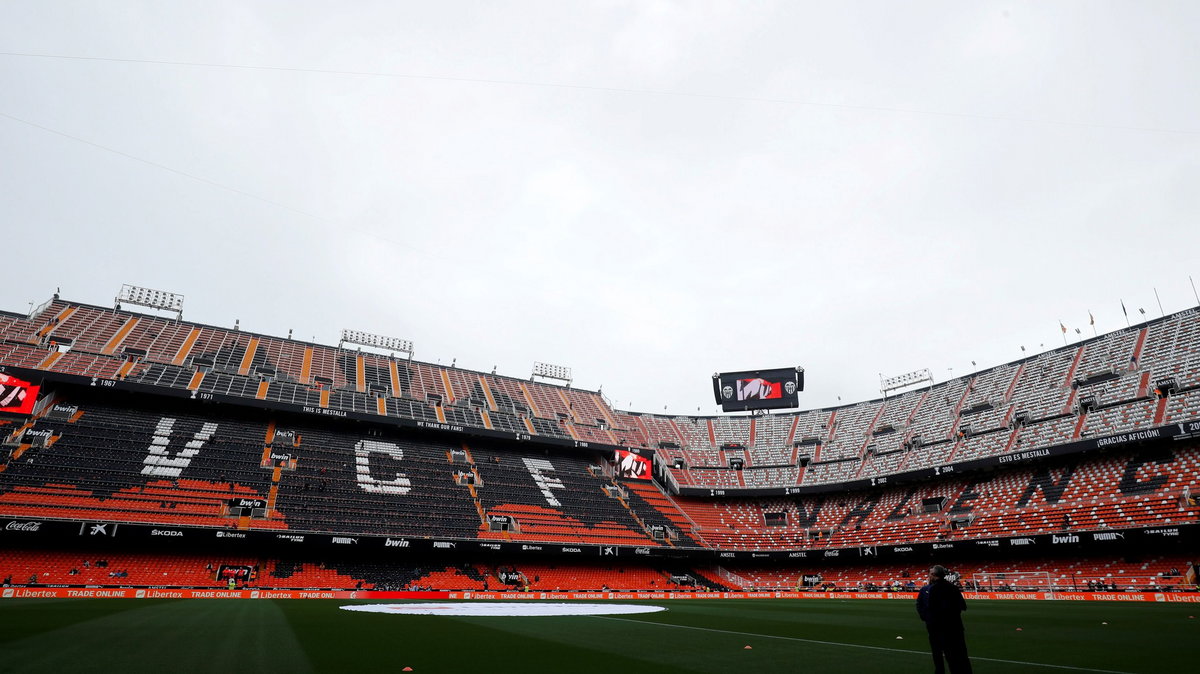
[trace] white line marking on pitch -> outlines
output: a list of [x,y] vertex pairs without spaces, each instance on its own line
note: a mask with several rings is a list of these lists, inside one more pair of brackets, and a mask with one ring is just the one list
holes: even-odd
[[[924,651],[899,649],[875,646],[818,640],[784,636],[741,632],[726,630],[628,619],[605,616],[590,616],[590,617],[638,624],[680,628],[722,633],[751,637],[785,640],[817,644],[876,650],[919,655],[929,658],[929,653]],[[1128,672],[1062,665],[973,656],[969,656],[971,660],[985,661],[1088,672],[1095,672],[1103,674],[1133,674]]]

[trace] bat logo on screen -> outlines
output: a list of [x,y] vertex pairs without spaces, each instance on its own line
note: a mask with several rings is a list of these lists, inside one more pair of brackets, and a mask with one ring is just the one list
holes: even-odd
[[26,392],[24,387],[0,384],[0,407],[18,407],[26,399]]
[[722,388],[722,394],[724,399],[728,399],[732,398],[734,390],[732,386],[727,385]]
[[0,373],[0,410],[20,414],[28,414],[32,412],[39,389],[28,382]]
[[617,462],[617,472],[620,477],[631,478],[645,478],[649,472],[650,468],[650,462],[645,458],[623,450],[617,450],[616,454]]
[[632,477],[639,477],[645,472],[645,465],[641,462],[631,455],[627,455],[622,461],[620,467],[620,471],[622,475]]
[[738,400],[775,399],[781,397],[781,385],[776,382],[770,382],[762,378],[755,378],[751,379],[737,380],[738,394]]

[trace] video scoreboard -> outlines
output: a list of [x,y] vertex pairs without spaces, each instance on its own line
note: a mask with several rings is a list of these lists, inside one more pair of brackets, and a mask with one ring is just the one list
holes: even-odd
[[724,412],[794,408],[799,406],[798,394],[804,388],[804,367],[797,367],[718,373],[713,375],[713,387],[715,399]]

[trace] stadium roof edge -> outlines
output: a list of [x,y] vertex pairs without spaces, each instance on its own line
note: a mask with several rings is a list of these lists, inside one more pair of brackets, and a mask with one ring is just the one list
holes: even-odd
[[[256,337],[262,337],[300,344],[354,352],[358,350],[335,345],[292,338],[281,337],[273,334],[245,330],[238,328],[236,332]],[[60,298],[63,303],[109,312],[146,316],[166,320],[177,320],[167,317],[126,309],[120,309]],[[463,371],[490,377],[497,377],[526,382],[530,379],[501,374],[456,367],[414,359],[401,359],[441,368]],[[179,322],[203,328],[228,331],[235,331],[235,328],[208,324],[180,318]],[[24,319],[28,319],[28,314],[0,310],[0,313],[10,315]],[[578,391],[600,395],[599,391],[572,386],[567,388]],[[387,356],[373,352],[368,352],[386,358]]]
[[[1110,336],[1144,328],[1179,317],[1200,313],[1200,306],[1193,306],[1152,319],[1100,334],[1065,345],[978,370],[972,373],[903,392],[893,398],[926,388],[930,389],[953,381],[964,380],[986,371],[1028,362],[1046,354],[1082,347]],[[805,409],[781,410],[778,414],[800,414],[839,410],[882,401],[888,397],[880,397],[850,402],[840,405]],[[653,412],[640,412],[629,410],[619,410],[614,407],[614,412],[672,419],[715,419],[750,415],[737,414],[719,415],[664,414]],[[144,315],[167,320],[161,316],[64,299],[56,297],[61,301],[69,304],[117,313]],[[281,337],[274,335],[242,330],[237,331],[257,337],[265,337],[302,344],[337,349],[342,348],[335,345]],[[433,367],[459,370],[484,376],[497,377],[524,382],[528,379],[461,368],[415,360],[419,363]],[[180,322],[211,329],[232,331],[234,328],[211,325],[192,321],[181,320]],[[571,386],[575,390],[600,395],[604,395],[600,392]],[[17,314],[26,319],[28,314]]]

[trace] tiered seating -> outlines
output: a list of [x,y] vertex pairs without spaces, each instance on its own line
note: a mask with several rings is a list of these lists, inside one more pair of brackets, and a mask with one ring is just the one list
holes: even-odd
[[[375,561],[340,560],[327,562],[295,559],[271,559],[261,563],[259,559],[236,555],[184,553],[180,554],[19,550],[0,551],[0,579],[8,580],[7,585],[31,585],[30,580],[36,577],[36,584],[103,587],[155,586],[160,587],[225,588],[229,582],[217,576],[222,565],[258,568],[257,576],[238,584],[243,587],[277,589],[328,588],[351,590],[397,590],[421,588],[452,590],[483,590],[487,584],[486,575],[470,565],[448,566],[425,566]],[[493,577],[491,587],[496,590],[501,584]]]
[[1069,416],[1024,427],[1020,431],[1013,449],[1020,450],[1045,447],[1070,442],[1074,437],[1074,432],[1078,419],[1074,416]]
[[967,397],[964,402],[964,408],[969,409],[984,405],[999,407],[1008,402],[1008,393],[1020,368],[1018,364],[1007,364],[979,372],[973,377]]
[[532,416],[533,412],[530,403],[521,387],[522,382],[508,377],[491,376],[486,379],[491,387],[492,394],[500,410],[515,415]]
[[[1122,558],[1106,557],[1085,560],[1045,558],[1025,561],[1008,560],[991,562],[970,561],[950,562],[945,564],[952,572],[960,574],[961,583],[967,590],[996,591],[1086,591],[1092,588],[1107,591],[1114,583],[1119,591],[1154,591],[1182,587],[1182,578],[1172,572],[1185,569],[1189,560],[1166,556],[1155,556],[1142,561],[1128,561]],[[707,570],[705,574],[737,589],[767,589],[794,590],[803,586],[803,575],[820,576],[819,584],[807,589],[836,591],[895,589],[914,591],[926,583],[928,566],[919,563],[899,564],[882,564],[804,568],[785,568],[754,566]]]
[[[1199,511],[1180,506],[1180,491],[1186,486],[1194,490],[1200,489],[1200,456],[1194,447],[1174,454],[1118,456],[1082,465],[1076,470],[1069,463],[1064,470],[1073,471],[1058,503],[1046,501],[1044,488],[1024,502],[1020,500],[1036,471],[1025,470],[1002,474],[987,483],[976,483],[976,491],[984,495],[974,501],[976,520],[967,530],[972,538],[1076,529],[1121,528],[1194,521]],[[1063,472],[1053,471],[1048,475],[1053,483],[1062,482]],[[1131,465],[1137,468],[1131,477],[1126,477],[1125,470]]]
[[899,472],[907,455],[891,444],[900,442],[899,434],[887,436],[886,444],[882,443],[876,445],[877,452],[869,456],[864,460],[862,469],[858,477],[872,477]]
[[665,591],[694,590],[693,586],[680,585],[672,582],[669,572],[634,565],[600,566],[545,564],[531,564],[522,562],[515,565],[515,570],[521,574],[526,581],[520,585],[527,586],[532,591],[599,591],[604,589],[617,591],[634,590]]
[[916,411],[910,425],[910,435],[920,435],[925,443],[934,443],[951,438],[967,395],[970,378],[959,378],[935,386],[929,391],[929,395]]
[[877,417],[881,414],[883,406],[882,401],[873,401],[838,410],[833,427],[830,431],[829,437],[822,447],[821,461],[830,461],[859,458],[862,454]]
[[766,487],[783,484],[795,484],[798,477],[799,469],[794,465],[783,465],[760,468],[753,467],[742,471],[742,479],[747,487]]
[[911,391],[886,400],[883,409],[868,440],[868,455],[861,476],[882,475],[898,471],[904,457],[894,452],[899,451],[908,435],[908,428],[919,407],[928,399],[928,391]]
[[737,471],[725,469],[694,469],[688,471],[689,484],[697,487],[718,488],[741,488],[743,484]]
[[192,330],[191,324],[149,316],[141,316],[115,352],[119,353],[125,349],[139,349],[147,352],[147,360],[160,363],[171,363],[185,343]]
[[[237,555],[184,553],[176,554],[18,550],[0,551],[0,578],[8,585],[53,585],[107,587],[165,587],[224,588],[229,582],[217,576],[221,565],[257,568],[259,572],[241,586],[271,589],[334,588],[348,590],[497,590],[505,588],[499,573],[518,573],[519,580],[510,587],[535,591],[687,591],[695,587],[673,583],[670,570],[627,562],[615,567],[577,562],[531,563],[520,561],[482,570],[471,565],[434,566],[346,560],[324,562],[290,559],[261,560]],[[1181,574],[1189,560],[1179,556],[1156,555],[1138,561],[1112,557],[948,562],[966,589],[984,591],[1160,591],[1186,588]],[[917,589],[925,582],[927,566],[915,562],[841,566],[810,565],[801,567],[749,566],[685,569],[677,572],[737,590],[805,590],[802,577],[817,575],[820,581],[807,589],[844,590]]]
[[108,340],[124,323],[127,316],[115,311],[86,306],[76,306],[75,310],[42,335],[45,340],[52,341],[73,343],[76,349],[99,353]]
[[572,411],[560,393],[561,387],[550,384],[543,384],[539,385],[533,382],[527,382],[525,386],[536,410],[535,417],[557,421],[561,419],[573,419]]
[[1020,447],[1020,430],[1014,437],[1014,431],[1007,429],[1001,429],[978,435],[974,435],[961,439],[954,453],[954,461],[964,461],[1002,454]]
[[46,359],[50,352],[43,348],[19,343],[0,344],[0,362],[12,367],[35,368]]
[[685,497],[678,497],[674,500],[696,526],[694,533],[712,547],[727,549],[764,549],[774,547],[800,548],[799,536],[795,532],[783,529],[768,531],[763,522],[763,508],[758,502],[744,501],[711,501]]
[[[681,444],[687,452],[664,448],[666,458],[686,457],[690,466],[727,468],[718,446],[729,441],[749,446],[749,466],[791,465],[797,453],[810,454],[813,439],[824,440],[817,464],[867,455],[857,465],[831,464],[804,471],[802,485],[890,473],[1058,443],[1200,416],[1200,397],[1189,389],[1200,384],[1200,313],[1187,312],[964,377],[885,400],[750,420],[743,417],[671,417],[617,413],[596,393],[348,350],[63,301],[55,298],[27,317],[9,311],[0,322],[0,364],[180,388],[194,384],[195,365],[212,363],[198,391],[378,414],[377,394],[386,395],[382,411],[393,416],[564,439],[654,447],[663,442]],[[1181,390],[1162,405],[1147,401],[1156,378],[1174,376]],[[1082,428],[1072,424],[1079,395],[1096,395],[1101,408],[1086,415]],[[751,476],[753,485],[791,486],[792,470]],[[675,475],[682,484],[740,484],[745,478]],[[1005,427],[1018,411],[1030,417],[1016,438],[990,432]],[[146,350],[143,361],[130,366],[123,361],[126,348]],[[913,436],[921,436],[922,449],[895,455]],[[67,354],[51,352],[50,343],[73,342]],[[772,473],[787,482],[781,485],[763,481]],[[971,427],[962,439],[956,432],[960,425]],[[799,453],[789,445],[808,440]]]
[[[728,502],[679,497],[675,501],[698,527],[697,532],[711,546],[752,549],[779,547],[832,547],[977,538],[1055,532],[1068,528],[1079,530],[1112,529],[1196,521],[1200,508],[1180,504],[1184,488],[1200,493],[1200,448],[1190,444],[1162,454],[1121,454],[1079,464],[1064,463],[1043,477],[1044,468],[1020,468],[1001,473],[952,480],[914,488],[901,487],[835,496],[813,496],[787,501],[763,499]],[[944,496],[949,509],[925,515],[919,510],[922,498]],[[787,527],[767,527],[763,519],[766,512],[788,512]],[[973,522],[951,530],[948,518],[969,516]],[[1064,489],[1056,502],[1044,496],[1061,485]],[[1035,478],[1040,485],[1024,498]],[[962,496],[962,508],[953,508]],[[1064,470],[1071,471],[1064,482]]]
[[818,484],[828,484],[842,482],[854,479],[862,467],[862,461],[857,459],[818,463],[811,463],[806,470],[804,483],[813,485]]
[[33,577],[38,585],[120,586],[223,587],[228,583],[217,578],[217,569],[222,565],[255,566],[258,561],[244,556],[217,554],[157,554],[92,551],[88,552],[33,550],[0,550],[0,578],[12,580],[4,584],[29,585]]
[[437,589],[456,590],[483,590],[488,588],[488,582],[474,569],[462,569],[454,567],[447,567],[443,569],[429,571],[415,580],[412,585]]
[[[697,451],[715,449],[719,444],[714,445],[709,434],[709,417],[676,417],[670,420],[683,439],[683,447]],[[717,465],[713,463],[704,465]]]
[[[972,380],[960,412],[959,429],[965,432],[968,427],[975,434],[1007,426],[1010,417],[1014,412],[1014,407],[1009,398],[1022,371],[1022,365],[1009,364],[978,373]],[[987,451],[998,449],[993,446],[987,447]],[[995,453],[1002,451],[1004,447],[1000,447]],[[980,445],[975,444],[974,448],[978,450]]]
[[745,447],[750,445],[750,428],[751,418],[746,416],[724,416],[711,419],[717,447],[727,444],[735,444]]
[[1181,395],[1172,396],[1166,400],[1164,422],[1175,422],[1187,420],[1196,420],[1199,415],[1196,410],[1200,410],[1200,388]]
[[1150,399],[1132,402],[1131,404],[1093,411],[1087,415],[1084,433],[1088,435],[1099,436],[1115,435],[1136,429],[1152,426],[1157,405],[1157,401]]
[[[192,416],[168,409],[155,413],[84,402],[75,421],[43,418],[33,421],[33,430],[49,429],[54,435],[49,447],[21,447],[0,473],[0,514],[226,527],[236,524],[222,509],[235,495],[271,500],[274,517],[239,524],[256,528],[286,527],[313,532],[474,538],[495,535],[482,527],[482,512],[513,515],[522,529],[501,537],[527,540],[654,545],[639,521],[669,525],[653,508],[635,518],[623,501],[604,492],[607,482],[592,455],[547,455],[535,448],[528,455],[477,444],[470,447],[477,464],[452,463],[450,451],[462,447],[461,441],[417,441],[401,433],[355,432],[289,423],[302,442],[278,449],[291,455],[296,468],[281,472],[263,464],[268,423]],[[473,487],[455,483],[454,473],[464,471],[479,477]]]
[[274,560],[268,565],[269,571],[267,577],[256,579],[253,585],[259,587],[284,588],[334,588],[375,589],[374,583],[361,581],[334,568],[329,568],[326,563],[314,562],[300,562],[289,560]]
[[1041,419],[1058,415],[1064,413],[1073,390],[1070,386],[1074,363],[1078,352],[1078,348],[1064,348],[1039,355],[1026,362],[1023,372],[1017,384],[1012,401],[1017,411],[1027,411],[1033,419]]
[[906,457],[900,464],[900,471],[925,468],[948,463],[956,447],[956,442],[944,440],[934,443],[923,444],[906,453]]
[[488,532],[485,526],[477,525],[480,537],[529,540],[645,546],[655,544],[638,524],[622,501],[604,493],[605,480],[589,471],[590,462],[587,457],[566,455],[548,457],[538,452],[523,456],[507,452],[491,456],[479,447],[472,451],[477,462],[475,468],[483,483],[476,486],[482,509],[489,515],[509,515],[516,519],[520,527],[520,532]]
[[830,418],[833,414],[828,410],[812,410],[798,413],[799,418],[797,424],[794,441],[801,442],[811,438],[823,439],[827,437]]
[[755,418],[755,437],[750,450],[751,464],[755,466],[771,466],[794,465],[792,441],[790,437],[797,416],[790,414],[786,415],[774,414]]
[[[615,425],[612,429],[617,444],[624,446],[644,446],[657,447],[657,442],[652,442],[644,429],[643,425],[639,423],[639,417],[613,410],[608,411]],[[670,450],[655,450],[670,454]]]
[[1086,344],[1084,355],[1075,373],[1076,379],[1085,381],[1094,377],[1106,377],[1115,374],[1120,377],[1080,387],[1080,394],[1095,394],[1100,405],[1130,400],[1137,397],[1139,385],[1138,368],[1133,364],[1136,345],[1141,337],[1141,330],[1126,330],[1105,335]]
[[227,331],[215,328],[204,327],[200,329],[189,356],[192,363],[198,358],[211,360],[213,369],[219,372],[230,373],[238,372],[246,352],[247,346],[253,337],[246,333]]
[[290,528],[312,531],[385,535],[412,535],[474,537],[481,520],[467,489],[454,483],[453,471],[464,467],[449,464],[448,451],[457,444],[419,442],[397,435],[353,434],[312,427],[297,427],[303,439],[300,447],[290,451],[297,460],[296,470],[281,475],[276,507],[286,518]]
[[629,492],[628,501],[632,510],[650,524],[661,524],[674,528],[679,534],[678,546],[695,546],[699,544],[693,537],[695,525],[682,510],[675,505],[671,498],[650,481],[628,481],[623,484]]
[[[723,460],[720,450],[714,449],[708,447],[690,448],[685,447],[679,451],[690,467],[728,468],[727,462]],[[736,482],[736,478],[731,476],[730,479]],[[697,479],[694,475],[692,479]]]
[[1176,378],[1182,388],[1190,388],[1200,384],[1200,351],[1197,347],[1200,342],[1200,321],[1195,313],[1152,323],[1149,327],[1149,334],[1144,355],[1139,362],[1139,366],[1151,368],[1152,378],[1172,376]]
[[[314,347],[310,368],[310,376],[312,382],[320,383],[324,388],[335,389],[346,388],[349,384],[345,372],[339,365],[340,350],[322,346]],[[295,379],[304,383],[297,373],[292,373]]]
[[[0,473],[0,513],[23,516],[116,520],[185,525],[229,526],[232,522],[221,511],[231,497],[265,497],[270,474],[259,466],[264,426],[229,420],[213,424],[195,416],[180,414],[156,414],[90,404],[76,421],[36,419],[33,429],[53,431],[52,445],[41,448],[19,447]],[[200,451],[188,459],[185,443],[194,443]]]

